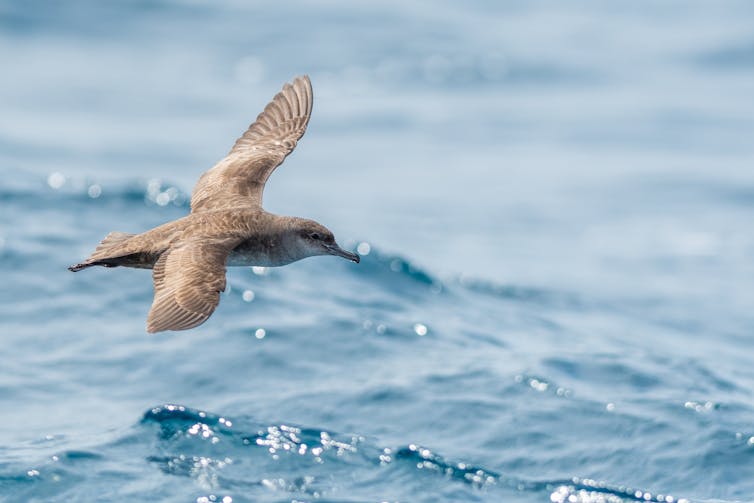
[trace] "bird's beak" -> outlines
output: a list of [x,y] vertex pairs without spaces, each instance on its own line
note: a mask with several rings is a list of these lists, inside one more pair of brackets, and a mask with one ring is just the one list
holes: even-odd
[[341,257],[356,263],[360,262],[360,255],[345,250],[341,248],[335,243],[331,244],[326,244],[325,248],[329,254]]

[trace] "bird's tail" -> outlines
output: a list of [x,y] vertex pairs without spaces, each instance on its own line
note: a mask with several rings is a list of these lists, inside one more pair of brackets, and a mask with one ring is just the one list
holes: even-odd
[[135,234],[120,232],[110,232],[100,243],[90,257],[83,262],[69,267],[70,271],[75,272],[96,265],[102,265],[106,267],[113,267],[118,264],[108,263],[106,259],[117,257],[123,254],[117,251],[123,243],[135,235]]

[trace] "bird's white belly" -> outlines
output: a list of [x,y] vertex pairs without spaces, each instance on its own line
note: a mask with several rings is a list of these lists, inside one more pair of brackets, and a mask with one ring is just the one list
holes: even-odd
[[229,255],[226,264],[228,266],[269,266],[269,258],[266,254],[252,253],[244,253],[234,250]]
[[231,251],[228,257],[226,264],[228,266],[250,266],[273,267],[285,265],[292,261],[284,259],[281,257],[274,257],[267,253],[261,252],[257,250],[253,251],[239,247]]

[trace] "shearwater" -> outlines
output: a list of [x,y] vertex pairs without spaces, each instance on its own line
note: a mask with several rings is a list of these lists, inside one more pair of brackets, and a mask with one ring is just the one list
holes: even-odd
[[147,332],[190,329],[206,321],[218,305],[221,293],[226,288],[226,266],[281,266],[315,255],[334,255],[359,263],[359,256],[343,249],[337,244],[331,231],[317,222],[303,218],[274,215],[262,209],[262,196],[265,183],[270,175],[293,150],[305,131],[312,111],[313,93],[308,76],[302,76],[285,85],[242,136],[236,142],[228,155],[200,177],[192,193],[190,214],[140,234],[113,232],[107,235],[86,261],[68,268],[75,272],[91,266],[147,268],[153,270],[154,297],[147,321]]

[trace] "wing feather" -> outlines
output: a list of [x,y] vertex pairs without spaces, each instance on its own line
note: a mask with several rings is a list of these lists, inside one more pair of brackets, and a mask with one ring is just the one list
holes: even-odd
[[167,330],[185,330],[199,325],[208,319],[219,303],[220,293],[226,289],[226,263],[228,254],[237,244],[239,240],[230,238],[216,241],[192,240],[167,249],[153,267],[154,299],[147,321],[147,331],[151,333]]
[[311,114],[313,102],[313,94],[310,81],[307,76],[294,78],[293,83],[286,83],[249,128],[236,142],[228,155],[200,177],[192,193],[191,204],[192,212],[239,207],[261,207],[264,185],[271,174],[293,150],[305,132]]

